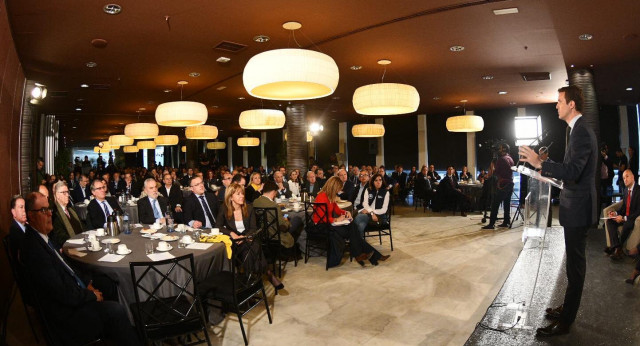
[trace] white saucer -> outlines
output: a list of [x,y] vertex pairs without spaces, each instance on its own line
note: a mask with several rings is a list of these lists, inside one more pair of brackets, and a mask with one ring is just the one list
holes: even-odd
[[187,245],[193,244],[196,242],[193,240],[189,242],[182,242],[181,240],[182,244]]
[[285,212],[287,212],[291,210],[287,208],[286,208],[285,208],[280,211]]
[[162,252],[164,252],[172,250],[173,248],[170,244],[169,247],[166,249],[161,249],[158,247],[156,247],[156,250]]
[[102,250],[104,248],[100,247],[97,249],[92,249],[88,247],[87,246],[87,250],[93,252],[98,252]]
[[123,252],[117,251],[115,252],[119,255],[127,255],[131,253],[133,251],[130,249],[128,249],[128,251],[123,253]]
[[159,240],[166,241],[175,241],[179,239],[181,239],[177,236],[171,235],[165,235]]
[[117,238],[106,238],[101,240],[101,243],[106,244],[115,244],[120,243],[121,240]]

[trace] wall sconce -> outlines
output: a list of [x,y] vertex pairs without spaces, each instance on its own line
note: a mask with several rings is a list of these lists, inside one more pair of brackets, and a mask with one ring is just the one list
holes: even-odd
[[35,87],[32,89],[31,94],[31,98],[30,103],[33,104],[39,104],[47,95],[47,91],[46,86],[43,85],[39,83],[35,83]]

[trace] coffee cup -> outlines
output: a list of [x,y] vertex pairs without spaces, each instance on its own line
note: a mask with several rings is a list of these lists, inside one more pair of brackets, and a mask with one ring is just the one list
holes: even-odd
[[293,208],[296,209],[300,209],[301,205],[299,202],[295,202],[293,205]]
[[96,241],[97,239],[95,234],[88,234],[88,240],[89,242]]
[[95,235],[99,237],[101,236],[104,236],[105,235],[105,231],[104,228],[98,228],[97,230],[96,228]]
[[181,242],[185,244],[189,244],[193,242],[193,240],[190,235],[186,235],[182,237]]
[[219,235],[220,233],[220,232],[219,228],[212,228],[210,233],[213,235]]
[[98,241],[96,240],[92,240],[90,243],[90,245],[89,250],[94,251],[98,251],[100,249],[100,245]]
[[184,224],[179,224],[176,226],[176,230],[179,232],[184,232],[186,229]]
[[130,250],[128,249],[126,244],[119,244],[117,248],[117,252],[120,254],[125,254],[129,252]]
[[164,241],[160,241],[159,243],[158,241],[158,249],[161,250],[167,250],[169,249],[169,245],[168,243]]

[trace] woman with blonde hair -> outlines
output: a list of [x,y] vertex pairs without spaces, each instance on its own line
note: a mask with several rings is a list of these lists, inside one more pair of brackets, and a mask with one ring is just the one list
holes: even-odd
[[245,193],[246,199],[246,203],[251,204],[257,198],[262,195],[262,191],[264,184],[263,184],[261,175],[258,171],[251,174],[249,181],[249,185],[246,188]]
[[[243,186],[233,182],[226,190],[223,203],[220,208],[216,222],[216,227],[220,229],[222,233],[227,235],[234,239],[241,239],[253,234],[257,231],[255,216],[252,211],[252,207],[245,202],[245,190]],[[261,272],[266,273],[271,283],[274,287],[276,291],[285,288],[283,284],[271,271],[267,269],[267,262],[261,250],[259,242],[256,239],[252,240],[237,242],[237,246],[233,251],[240,251],[241,258],[247,255],[254,257],[247,259],[246,263]]]
[[[342,258],[344,246],[344,239],[350,239],[350,248],[351,254],[361,266],[364,266],[364,260],[369,260],[372,265],[378,265],[378,261],[384,261],[388,259],[389,255],[383,256],[362,238],[352,222],[344,225],[333,225],[348,220],[352,220],[352,216],[350,212],[341,209],[336,202],[338,199],[337,193],[342,189],[343,183],[339,178],[334,176],[327,181],[316,197],[315,203],[323,203],[327,206],[326,210],[327,214],[330,240],[330,248],[328,252],[328,267],[333,267],[339,265]],[[318,212],[314,212],[313,217],[314,224],[318,224],[324,222],[320,218],[322,215]]]

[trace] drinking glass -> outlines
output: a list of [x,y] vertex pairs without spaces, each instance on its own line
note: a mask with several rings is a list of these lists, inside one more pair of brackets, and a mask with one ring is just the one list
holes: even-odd
[[151,240],[146,242],[145,243],[145,253],[148,254],[153,254],[154,252],[154,245],[155,245],[153,241]]
[[196,242],[200,242],[200,240],[201,230],[197,229],[196,228],[193,232],[193,236],[194,236]]

